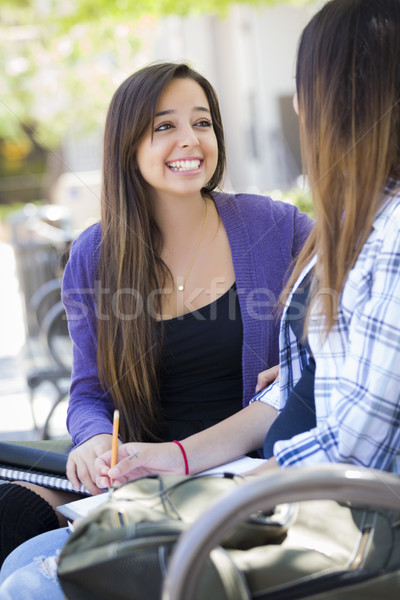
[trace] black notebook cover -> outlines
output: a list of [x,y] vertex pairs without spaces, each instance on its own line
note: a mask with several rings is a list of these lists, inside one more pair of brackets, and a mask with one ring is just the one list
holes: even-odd
[[16,443],[0,442],[0,464],[12,467],[58,475],[65,476],[68,453],[72,446],[71,442],[46,441],[48,442],[36,442],[26,443],[20,442]]
[[[66,465],[68,453],[72,447],[71,442],[65,440],[57,441],[27,442],[0,442],[0,483],[6,481],[24,481],[51,488],[74,492],[76,491],[66,476]],[[80,491],[84,494],[90,494],[82,485]]]

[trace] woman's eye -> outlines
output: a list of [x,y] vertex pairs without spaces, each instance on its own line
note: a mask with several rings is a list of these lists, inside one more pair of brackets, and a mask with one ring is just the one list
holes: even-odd
[[154,131],[156,132],[165,131],[174,127],[172,123],[168,122],[165,122],[155,126]]
[[200,127],[212,127],[212,122],[206,119],[204,119],[195,123],[195,126]]

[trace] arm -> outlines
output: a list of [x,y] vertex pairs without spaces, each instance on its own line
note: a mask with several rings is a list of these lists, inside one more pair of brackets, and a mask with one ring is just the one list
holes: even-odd
[[100,237],[99,230],[95,228],[88,228],[74,243],[64,273],[62,291],[62,299],[65,307],[70,335],[73,345],[73,365],[67,419],[67,426],[72,438],[74,445],[79,445],[95,435],[106,433],[112,433],[112,417],[113,407],[111,398],[103,389],[100,383],[97,367],[97,315],[95,301],[95,285],[97,261],[94,247],[98,244]]
[[[227,462],[262,446],[264,438],[269,428],[277,416],[277,411],[269,405],[262,402],[255,402],[234,415],[212,427],[189,437],[181,441],[186,453],[189,467],[189,473],[194,474]],[[128,480],[152,473],[175,474],[181,474],[185,473],[183,456],[177,444],[170,443],[150,444],[128,443],[121,446],[118,451],[118,462],[114,470],[109,468],[111,452],[107,452],[96,460],[97,480],[97,485],[102,488],[109,487],[111,483],[120,484]]]
[[67,466],[67,476],[77,490],[81,483],[93,494],[100,492],[95,484],[94,462],[96,457],[111,448],[112,418],[113,405],[109,396],[105,394],[99,380],[97,369],[97,320],[94,289],[96,256],[93,246],[98,243],[99,230],[91,227],[73,244],[70,257],[64,271],[62,297],[68,320],[69,331],[73,344],[73,367],[67,418],[67,425],[75,447],[68,457]]
[[197,473],[204,470],[227,462],[263,446],[264,439],[267,432],[277,416],[277,411],[268,404],[261,402],[254,402],[231,417],[214,426],[187,438],[182,442],[188,457],[190,473]]

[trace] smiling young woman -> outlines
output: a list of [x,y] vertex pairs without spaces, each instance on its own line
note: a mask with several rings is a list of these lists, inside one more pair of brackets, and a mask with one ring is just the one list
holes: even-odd
[[[185,64],[162,63],[143,68],[127,79],[115,93],[106,116],[101,223],[84,232],[73,245],[64,276],[63,296],[75,349],[75,364],[68,415],[68,426],[77,447],[70,455],[67,472],[74,484],[83,483],[95,492],[94,458],[110,446],[112,407],[120,409],[122,441],[173,441],[210,426],[246,407],[254,391],[258,373],[276,363],[278,356],[277,328],[273,301],[278,298],[287,272],[313,224],[294,207],[257,196],[216,192],[225,170],[224,134],[217,96],[209,81]],[[100,291],[96,297],[79,291],[92,288],[97,278]]]

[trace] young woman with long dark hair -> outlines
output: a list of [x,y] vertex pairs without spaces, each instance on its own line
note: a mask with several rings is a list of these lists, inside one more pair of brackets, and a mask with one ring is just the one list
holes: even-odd
[[[224,136],[217,97],[209,82],[186,64],[160,63],[139,70],[122,83],[112,98],[105,124],[101,222],[84,231],[72,245],[64,276],[62,297],[65,305],[73,347],[73,368],[67,422],[74,446],[68,457],[67,475],[78,491],[82,483],[92,494],[101,492],[96,483],[95,459],[111,448],[113,410],[120,409],[120,442],[168,446],[168,454],[183,466],[182,446],[176,442],[240,413],[244,432],[251,428],[247,443],[249,451],[261,448],[267,422],[273,422],[277,410],[261,403],[248,406],[255,389],[258,373],[278,363],[276,304],[290,268],[312,228],[312,221],[293,206],[261,196],[220,192],[225,166]],[[26,538],[58,526],[57,516],[52,507],[67,501],[56,493],[37,486],[11,483],[0,486],[2,558]]]

